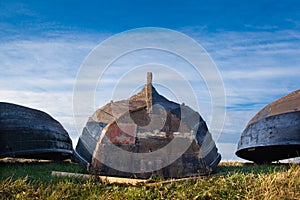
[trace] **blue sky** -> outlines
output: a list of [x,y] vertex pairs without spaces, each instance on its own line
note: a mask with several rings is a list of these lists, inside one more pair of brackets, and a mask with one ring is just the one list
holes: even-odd
[[[36,108],[47,112],[60,121],[68,131],[76,145],[78,134],[74,129],[72,99],[73,89],[77,73],[82,63],[94,47],[104,40],[113,35],[130,29],[142,27],[160,27],[175,30],[183,33],[197,41],[209,54],[218,68],[224,82],[226,97],[226,120],[221,136],[215,139],[222,155],[225,160],[237,159],[234,154],[239,136],[252,116],[264,106],[278,98],[299,88],[300,78],[300,1],[174,1],[61,1],[5,1],[1,0],[0,6],[0,100]],[[209,104],[209,98],[204,94],[197,99],[204,104],[199,111],[203,118],[208,122],[210,117]],[[108,88],[100,88],[98,103],[99,107],[108,102],[109,97],[105,98]],[[119,63],[130,65],[129,59]],[[203,86],[203,81],[194,83]],[[210,127],[211,132],[217,131]]]
[[45,32],[51,30],[55,31],[59,30],[97,31],[115,33],[138,27],[153,26],[174,29],[178,29],[199,27],[209,32],[228,31],[253,31],[270,30],[295,29],[299,28],[299,4],[298,0],[292,1],[242,1],[210,1],[212,2],[194,0],[188,1],[169,0],[165,1],[151,0],[137,1],[118,1],[114,0],[106,1],[87,1],[84,3],[81,1],[60,1],[56,0],[52,1],[2,1],[1,6],[2,24],[7,26],[7,33],[14,33],[18,31],[29,33]]

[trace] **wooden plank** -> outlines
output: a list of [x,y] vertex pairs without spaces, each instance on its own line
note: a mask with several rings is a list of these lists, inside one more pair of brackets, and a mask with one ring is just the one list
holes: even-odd
[[167,184],[179,182],[192,180],[196,180],[200,178],[205,178],[215,176],[219,176],[224,175],[231,174],[234,172],[219,173],[213,174],[206,176],[197,176],[184,178],[167,180],[165,181],[150,183],[148,183],[148,180],[142,179],[122,178],[118,177],[100,176],[85,174],[75,173],[52,171],[52,176],[70,177],[79,178],[90,179],[88,178],[96,177],[100,178],[100,180],[106,183],[115,184],[113,183],[134,185],[143,184],[150,187],[157,186],[161,186]]
[[141,179],[135,179],[127,178],[113,177],[103,176],[99,176],[102,182],[103,181],[109,183],[113,183],[128,184],[133,185],[142,184],[147,182],[147,180]]
[[90,179],[88,178],[96,177],[100,178],[101,181],[112,184],[114,183],[125,184],[135,185],[148,182],[146,181],[148,180],[140,179],[122,178],[118,177],[100,176],[85,174],[76,173],[62,172],[56,171],[52,171],[52,176],[70,177],[79,178]]
[[64,172],[56,171],[52,171],[51,175],[53,176],[66,177],[78,178],[82,178],[87,179],[92,178],[92,175],[86,174],[74,173]]
[[201,178],[205,178],[215,176],[219,176],[223,175],[232,174],[232,172],[228,172],[224,173],[219,173],[207,175],[196,176],[192,177],[188,177],[184,178],[174,179],[158,182],[151,183],[147,183],[146,186],[161,186],[167,184],[179,182],[192,180],[196,180]]

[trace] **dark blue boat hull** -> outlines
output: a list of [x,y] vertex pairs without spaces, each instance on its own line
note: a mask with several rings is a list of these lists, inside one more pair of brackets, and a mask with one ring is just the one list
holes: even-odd
[[68,134],[61,124],[49,115],[41,111],[13,104],[0,102],[0,157],[30,158],[37,159],[62,160],[70,158],[72,156],[73,152],[72,142]]

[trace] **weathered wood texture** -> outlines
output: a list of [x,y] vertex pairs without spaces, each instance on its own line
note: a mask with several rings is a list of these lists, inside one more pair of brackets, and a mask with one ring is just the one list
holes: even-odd
[[98,176],[87,174],[73,173],[56,171],[52,171],[51,175],[54,176],[62,177],[81,178],[85,179],[98,178],[100,179],[100,181],[111,184],[123,184],[134,185],[143,184],[147,182],[147,180],[141,179],[122,178],[118,177],[100,176]]
[[[92,172],[112,176],[133,177],[146,178],[154,174],[166,177],[183,177],[195,174],[207,174],[214,170],[221,158],[205,122],[198,113],[187,106],[170,101],[158,93],[151,83],[151,78],[148,73],[148,80],[146,85],[140,92],[126,100],[111,102],[96,111],[89,119],[78,142],[76,149],[77,158]],[[164,149],[157,157],[156,161],[150,161],[146,159],[133,160],[135,158],[125,158],[120,155],[123,150],[133,153],[142,153],[155,152],[162,149],[173,141],[174,145]],[[112,162],[123,167],[121,170],[114,169],[104,164]],[[151,170],[175,158],[179,158],[167,166],[163,167],[158,170]],[[176,150],[184,144],[188,145],[185,151],[179,155]],[[127,171],[141,171],[134,174]]]
[[242,158],[253,161],[257,163],[261,163],[275,161],[300,156],[300,89],[281,98],[266,106],[253,117],[248,124],[242,134],[237,149],[236,155]]

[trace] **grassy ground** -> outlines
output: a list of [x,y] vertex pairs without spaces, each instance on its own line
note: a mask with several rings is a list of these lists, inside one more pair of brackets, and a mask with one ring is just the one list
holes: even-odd
[[299,164],[289,165],[278,164],[268,165],[258,165],[238,163],[221,163],[217,170],[218,173],[225,172],[225,174],[220,176],[213,176],[186,181],[166,184],[162,186],[155,186],[151,187],[143,185],[134,186],[126,185],[101,183],[97,178],[88,179],[82,179],[55,177],[51,177],[51,171],[59,171],[85,173],[85,171],[80,165],[69,162],[41,162],[33,161],[27,162],[13,161],[2,160],[0,163],[0,199],[300,199],[300,168]]

